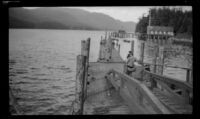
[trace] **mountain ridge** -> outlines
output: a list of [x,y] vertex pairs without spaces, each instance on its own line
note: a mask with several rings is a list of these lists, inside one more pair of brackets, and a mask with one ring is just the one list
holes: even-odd
[[113,18],[108,15],[101,13],[93,12],[89,12],[84,10],[73,8],[40,8],[34,9],[14,8],[10,8],[9,11],[9,27],[12,28],[30,28],[59,29],[75,29],[96,30],[117,30],[121,29],[127,31],[133,32],[135,31],[136,23],[132,22],[123,22],[119,20]]

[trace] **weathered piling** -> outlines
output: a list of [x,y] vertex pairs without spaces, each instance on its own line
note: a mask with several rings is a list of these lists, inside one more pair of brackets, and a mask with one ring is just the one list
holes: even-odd
[[98,57],[100,61],[102,58],[102,35],[101,37],[100,44],[99,53],[99,57]]
[[134,57],[134,40],[132,40],[131,43],[131,50],[133,54]]
[[[145,45],[144,41],[141,45],[141,55],[140,53],[141,57],[140,55],[141,59],[141,61],[140,59],[142,67],[144,67],[143,61],[144,59],[144,51]],[[143,80],[143,76],[144,72],[142,69],[141,76],[141,80]]]
[[154,67],[153,68],[153,73],[156,73],[156,69],[157,65],[156,67],[157,62],[156,64],[157,60],[157,59],[159,51],[159,46],[157,45],[155,45],[154,50],[155,48],[154,52],[155,51],[154,55],[155,53],[154,57],[153,62]]
[[86,48],[87,50],[86,46],[86,42],[87,41],[83,40],[81,42],[81,55],[86,56],[87,55]]
[[84,103],[85,91],[84,93],[85,84],[84,86],[85,82],[85,78],[86,62],[86,56],[80,55],[77,56],[76,72],[76,88],[75,103],[73,107],[74,108],[73,113],[76,114],[80,114],[82,115],[83,113]]
[[84,88],[83,87],[84,94],[84,98],[86,98],[87,94],[87,84],[88,74],[89,60],[90,45],[90,38],[88,38],[87,41],[83,40],[81,42],[81,55],[86,56],[86,58],[85,63],[86,61],[85,66],[85,71],[84,69],[85,76],[84,80],[85,80],[83,84],[81,84],[85,86],[83,86]]
[[88,72],[89,63],[89,59],[90,45],[90,38],[88,38],[87,41],[83,42],[86,43],[82,45],[84,46],[82,46],[84,51],[81,51],[84,53],[82,55],[86,56],[86,66],[85,75],[85,79],[86,81],[84,83],[84,87],[85,87],[84,89],[85,95],[84,94],[85,98],[84,96],[85,99],[87,95],[87,86]]
[[190,83],[193,84],[193,69],[191,70]]
[[109,61],[111,60],[112,52],[112,40],[113,39],[109,38],[107,40],[106,46],[107,45],[106,47],[107,51],[106,56],[106,60]]
[[162,46],[160,46],[159,48],[159,52],[158,55],[159,53],[157,64],[160,65],[156,67],[158,67],[157,70],[157,74],[162,75],[163,75],[164,61],[164,57],[165,59],[164,54],[164,49],[166,49]]
[[186,71],[186,82],[188,82],[189,84],[190,80],[190,70],[188,68]]
[[141,47],[140,52],[140,60],[143,65],[144,53],[144,41],[143,43],[142,41],[141,45],[140,49]]
[[164,46],[162,57],[162,62],[161,71],[161,75],[163,75],[164,71],[165,58],[165,48]]

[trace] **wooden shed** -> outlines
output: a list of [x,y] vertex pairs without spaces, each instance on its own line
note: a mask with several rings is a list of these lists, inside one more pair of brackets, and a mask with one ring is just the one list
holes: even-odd
[[149,26],[148,25],[147,30],[148,39],[159,40],[168,40],[169,38],[174,36],[174,31],[173,27],[158,26]]
[[159,26],[148,26],[147,29],[147,34],[150,35],[163,35],[170,36],[174,36],[173,27],[169,27]]

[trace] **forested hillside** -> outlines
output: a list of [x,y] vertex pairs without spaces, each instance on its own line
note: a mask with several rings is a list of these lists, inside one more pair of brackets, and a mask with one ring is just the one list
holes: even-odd
[[[182,9],[178,8],[173,8],[171,9],[167,7],[163,7],[163,8],[156,9],[156,8],[150,10],[152,20],[151,21],[151,25],[154,26],[170,26],[174,28],[174,32],[177,38],[178,37],[188,38],[192,37],[193,27],[192,25],[193,21],[192,15],[192,11],[183,11]],[[149,15],[147,16],[142,16],[139,21],[136,27],[136,32],[145,33],[149,22]]]

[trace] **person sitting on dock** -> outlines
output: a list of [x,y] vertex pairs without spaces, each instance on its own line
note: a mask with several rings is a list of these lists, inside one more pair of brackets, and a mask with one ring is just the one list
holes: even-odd
[[134,64],[136,60],[133,56],[132,52],[130,50],[129,53],[127,57],[128,58],[127,62],[126,66],[127,64],[127,72],[126,73],[131,76],[132,72],[135,72],[136,70],[135,64]]

